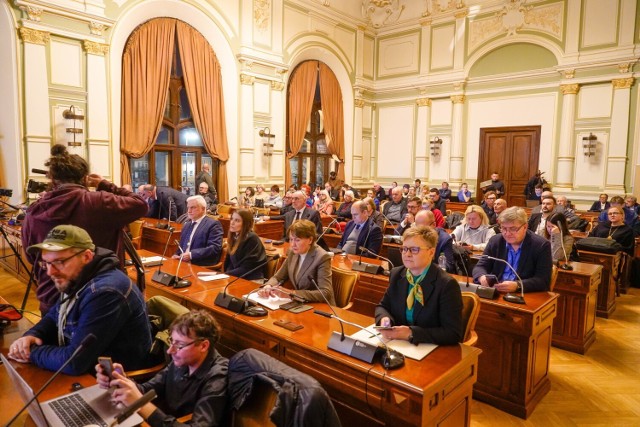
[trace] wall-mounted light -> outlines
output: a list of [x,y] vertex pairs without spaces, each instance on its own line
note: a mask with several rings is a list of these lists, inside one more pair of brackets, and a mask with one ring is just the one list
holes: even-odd
[[434,137],[430,142],[430,152],[432,157],[436,157],[440,156],[441,148],[443,141],[438,137]]
[[63,117],[66,121],[65,125],[67,136],[68,146],[75,147],[81,146],[80,142],[76,140],[76,135],[81,135],[83,132],[82,124],[84,120],[85,116],[76,113],[76,108],[72,104],[68,109],[63,111]]
[[259,136],[266,139],[267,140],[263,142],[263,155],[269,157],[273,155],[272,150],[273,152],[274,143],[272,143],[270,139],[275,137],[275,135],[270,133],[270,128],[266,127],[259,131]]
[[583,152],[584,156],[587,157],[595,156],[597,147],[597,137],[591,133],[589,135],[582,138]]

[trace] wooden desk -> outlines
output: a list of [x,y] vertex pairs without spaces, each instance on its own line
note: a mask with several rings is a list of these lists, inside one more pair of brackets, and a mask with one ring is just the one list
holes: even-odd
[[603,268],[599,265],[576,262],[572,262],[573,271],[558,269],[558,275],[553,292],[558,293],[558,315],[554,318],[552,341],[553,346],[581,354],[584,354],[594,341],[596,337],[595,326],[596,309],[598,288],[601,282]]
[[[182,225],[178,224],[174,225],[175,230],[171,236],[169,230],[156,228],[154,224],[147,225],[146,223],[142,226],[140,245],[141,249],[150,251],[157,254],[162,254],[166,245],[167,245],[166,256],[170,257],[172,255],[177,251],[178,246],[174,241],[180,241]],[[166,242],[170,239],[168,246]]]
[[[473,203],[466,202],[452,201],[447,201],[446,203],[447,209],[452,211],[453,212],[458,212],[463,213],[466,211],[467,207],[473,204]],[[481,202],[476,203],[479,205],[480,203]],[[443,213],[444,216],[447,213]],[[456,196],[457,198],[457,194],[456,192]]]
[[594,264],[602,266],[602,274],[597,296],[596,315],[600,317],[608,318],[615,310],[616,306],[615,296],[617,275],[619,268],[619,264],[621,260],[621,253],[611,254],[604,254],[580,250],[578,251],[581,262]]
[[[263,221],[254,223],[254,231],[258,236],[274,240],[279,240],[283,238],[284,234],[284,221],[280,220],[270,220],[268,221]],[[230,218],[227,216],[221,216],[217,218],[222,225],[225,238],[228,234],[229,230]]]
[[[229,355],[238,350],[250,347],[258,349],[317,379],[330,395],[344,425],[361,424],[399,426],[433,426],[446,424],[458,426],[469,425],[469,421],[472,387],[476,377],[478,349],[461,345],[440,347],[421,361],[407,359],[405,367],[394,371],[385,371],[379,363],[369,364],[328,349],[327,342],[332,331],[339,330],[339,322],[315,315],[312,311],[295,314],[280,310],[270,312],[266,318],[253,318],[236,314],[214,305],[213,300],[231,278],[202,284],[194,275],[192,288],[175,290],[150,282],[146,290],[169,295],[189,308],[204,308],[214,313],[223,330],[218,348],[224,354]],[[240,296],[256,288],[256,283],[238,280],[228,291],[235,296]],[[338,309],[339,315],[359,324],[366,325],[373,323],[373,318]],[[276,319],[286,319],[304,325],[303,329],[293,332],[273,325]],[[356,328],[345,324],[345,333],[356,333]],[[321,310],[327,310],[326,305],[313,303]],[[193,266],[193,272],[200,267]]]

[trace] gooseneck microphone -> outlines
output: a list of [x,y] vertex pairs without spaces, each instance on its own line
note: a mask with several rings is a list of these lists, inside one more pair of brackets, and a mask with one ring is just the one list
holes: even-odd
[[124,422],[135,413],[145,405],[155,398],[157,395],[154,389],[151,389],[129,406],[119,413],[109,425],[111,427],[118,425]]
[[37,398],[49,385],[77,356],[79,354],[92,345],[96,340],[96,336],[90,332],[81,342],[80,344],[71,355],[63,364],[49,379],[17,413],[6,425],[6,427],[10,426],[17,418],[31,403],[37,399]]
[[320,240],[327,232],[331,227],[334,224],[338,221],[338,219],[337,217],[333,219],[316,240],[316,243],[317,245]]
[[561,245],[564,255],[565,259],[565,263],[559,266],[560,269],[564,270],[569,271],[573,270],[573,266],[571,266],[569,257],[567,255],[566,248],[565,250],[564,243],[564,238],[563,234],[562,229],[561,227],[558,227],[560,231]]
[[[352,262],[351,271],[364,272],[371,274],[378,274],[381,267],[377,265],[364,262],[362,262],[363,252],[361,249],[359,259],[357,262]],[[371,230],[374,225],[372,221],[369,225],[368,231],[364,241],[364,245],[366,245],[366,241],[368,240]],[[363,223],[367,224],[368,222]]]
[[505,260],[487,255],[484,254],[480,257],[483,258],[490,259],[496,261],[501,262],[507,265],[515,275],[517,277],[520,287],[521,293],[519,295],[512,293],[508,293],[502,297],[506,301],[519,304],[525,304],[524,289],[522,280],[514,267],[510,263]]
[[214,304],[223,308],[228,309],[236,313],[240,313],[244,310],[245,300],[227,294],[227,288],[240,279],[244,278],[260,268],[262,268],[271,261],[277,259],[281,256],[277,254],[270,259],[268,259],[262,263],[258,264],[257,266],[232,280],[224,287],[223,292],[218,293],[214,302]]
[[179,276],[179,272],[181,264],[183,260],[184,252],[181,247],[179,242],[175,239],[174,242],[177,246],[181,254],[176,270],[175,277],[175,282],[174,287],[177,288],[184,288],[192,285],[191,281],[185,279],[189,276],[185,276],[182,280]]
[[[380,212],[384,219],[391,225],[395,225],[394,222],[392,222],[382,211]],[[399,236],[403,236],[402,235],[396,228],[397,227],[393,227],[394,233]],[[401,222],[401,221],[397,223],[400,224]],[[383,233],[384,235],[384,231],[383,229]]]
[[380,255],[370,250],[364,246],[360,246],[359,248],[361,252],[366,252],[371,255],[378,259],[381,259],[387,262],[390,266],[389,270],[384,270],[386,271],[382,272],[388,274],[389,271],[395,267],[395,266],[391,261],[391,260]]
[[152,281],[159,283],[165,286],[171,286],[174,280],[175,280],[175,276],[170,275],[162,271],[161,269],[163,265],[167,249],[172,236],[175,230],[171,227],[167,230],[169,231],[169,235],[165,244],[160,264],[158,266],[158,270],[155,271],[152,277]]

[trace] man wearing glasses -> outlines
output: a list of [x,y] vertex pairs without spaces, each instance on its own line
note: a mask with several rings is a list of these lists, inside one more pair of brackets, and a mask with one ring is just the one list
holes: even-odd
[[154,389],[159,398],[156,404],[150,402],[137,411],[151,427],[182,425],[175,419],[193,413],[190,425],[205,426],[218,426],[222,424],[227,400],[227,382],[228,360],[220,355],[215,348],[220,334],[219,326],[211,314],[201,310],[184,313],[174,320],[169,329],[171,335],[167,351],[172,360],[170,364],[149,381],[143,384],[137,384],[123,375],[123,366],[114,362],[113,380],[107,376],[100,365],[96,365],[97,381],[103,388],[115,387],[112,397],[115,401],[129,406],[149,390]]
[[68,225],[60,225],[51,230],[42,243],[31,246],[26,250],[32,254],[40,252],[39,265],[51,278],[60,295],[58,301],[40,321],[10,346],[9,357],[19,362],[30,363],[42,368],[54,371],[59,369],[89,334],[95,335],[96,341],[79,354],[63,371],[67,374],[78,375],[90,372],[98,356],[109,356],[121,361],[127,369],[138,369],[144,367],[151,344],[151,335],[144,299],[139,289],[119,268],[119,260],[113,252],[94,245],[88,233],[79,227]]
[[[527,226],[527,215],[523,208],[513,207],[504,210],[499,216],[500,234],[496,235],[490,239],[483,254],[507,261],[517,272],[521,279],[524,292],[530,292],[545,291],[549,289],[552,267],[552,259],[550,242],[529,230]],[[497,276],[498,282],[495,286],[500,292],[512,292],[521,291],[517,276],[505,263],[482,257],[472,271],[474,280],[484,286],[489,286],[486,275],[491,274]]]

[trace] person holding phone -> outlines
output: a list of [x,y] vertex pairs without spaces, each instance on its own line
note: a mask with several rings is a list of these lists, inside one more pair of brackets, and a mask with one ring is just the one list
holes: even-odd
[[440,345],[453,345],[463,340],[462,313],[462,297],[457,281],[432,263],[439,234],[432,227],[416,226],[406,230],[401,248],[403,265],[392,269],[390,276],[390,284],[375,312],[376,324],[383,327],[381,333],[384,338],[406,340],[414,344],[423,343],[432,343]]
[[[97,383],[104,388],[113,388],[112,399],[116,402],[129,406],[153,388],[158,396],[157,402],[144,405],[138,412],[151,427],[158,427],[191,425],[222,426],[227,404],[227,382],[228,360],[220,355],[215,348],[220,335],[220,328],[212,315],[203,310],[186,312],[177,317],[170,326],[169,347],[167,351],[172,360],[169,365],[144,384],[138,384],[125,376],[122,365],[116,362],[112,366],[112,376],[107,375],[102,363],[95,366]],[[190,424],[182,424],[176,419],[192,413]]]

